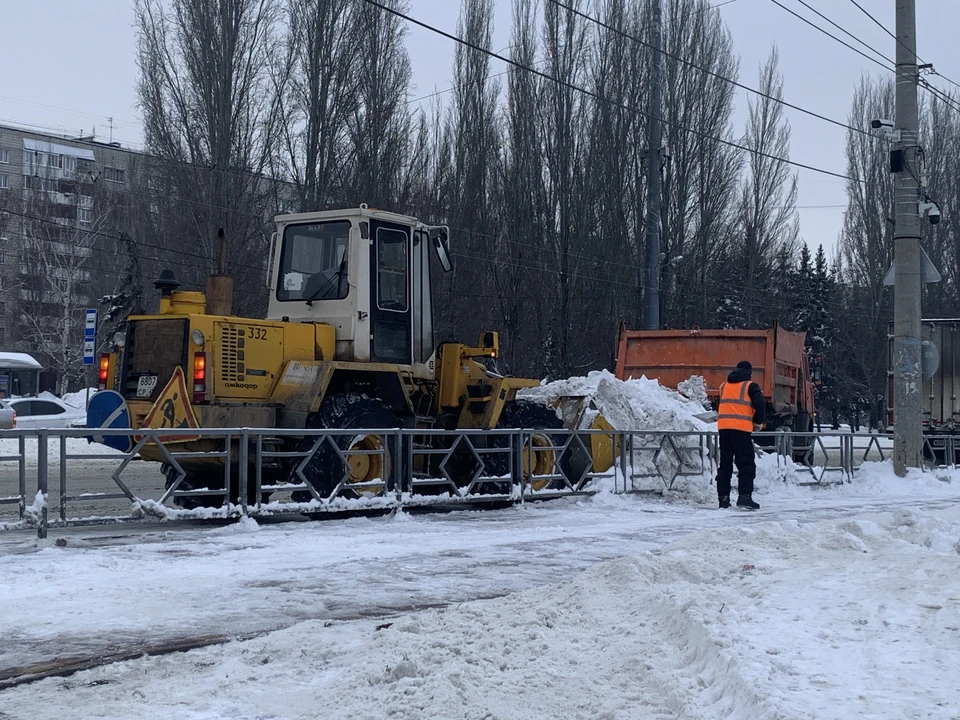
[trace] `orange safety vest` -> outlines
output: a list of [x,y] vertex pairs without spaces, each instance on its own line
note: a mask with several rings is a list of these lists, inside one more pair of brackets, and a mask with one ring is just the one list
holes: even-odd
[[738,383],[722,383],[720,390],[720,400],[718,410],[718,430],[737,430],[749,433],[753,432],[754,426],[753,419],[755,411],[748,393],[752,380]]

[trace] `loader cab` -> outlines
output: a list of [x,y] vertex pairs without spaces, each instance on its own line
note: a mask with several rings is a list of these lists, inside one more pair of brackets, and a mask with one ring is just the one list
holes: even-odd
[[336,361],[386,363],[410,367],[417,377],[434,377],[434,349],[431,280],[431,256],[435,256],[444,271],[450,268],[446,228],[425,226],[415,218],[361,207],[356,209],[277,216],[269,259],[268,284],[271,291],[267,318],[293,321],[330,323],[336,332]]

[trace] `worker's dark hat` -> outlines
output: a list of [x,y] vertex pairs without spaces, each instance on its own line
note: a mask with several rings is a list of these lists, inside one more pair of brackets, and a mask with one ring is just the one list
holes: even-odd
[[739,369],[747,370],[752,372],[752,364],[748,361],[744,360],[739,362],[736,367]]

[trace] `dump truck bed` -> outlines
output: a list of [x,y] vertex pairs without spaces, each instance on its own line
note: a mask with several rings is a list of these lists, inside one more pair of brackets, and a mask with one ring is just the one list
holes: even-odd
[[753,381],[759,384],[764,395],[778,413],[796,413],[798,406],[812,408],[812,394],[806,372],[805,334],[792,332],[777,327],[767,330],[671,330],[635,331],[622,328],[619,339],[616,374],[622,380],[645,376],[673,389],[693,375],[704,376],[709,397],[717,398],[722,383],[741,360],[748,360],[753,366]]

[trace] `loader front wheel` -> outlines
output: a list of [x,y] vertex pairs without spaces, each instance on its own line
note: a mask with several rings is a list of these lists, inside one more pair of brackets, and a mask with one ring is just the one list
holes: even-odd
[[[341,484],[339,492],[350,497],[374,497],[384,492],[390,479],[394,460],[391,447],[387,447],[382,436],[376,433],[358,433],[336,436],[324,441],[302,470],[304,476],[322,498],[330,498]],[[400,423],[392,409],[381,400],[354,393],[343,393],[328,397],[322,403],[320,409],[308,422],[308,429],[356,428],[368,430],[400,428]],[[304,452],[310,450],[316,442],[316,437],[307,437],[297,445],[297,451]],[[293,493],[294,502],[309,502],[314,496],[305,490]],[[340,454],[332,447],[331,442],[339,448]],[[298,481],[300,477],[292,477],[292,481]],[[296,467],[303,461],[298,459]]]
[[[548,407],[528,401],[516,400],[505,404],[496,429],[508,429],[517,428],[535,431],[528,435],[522,450],[522,468],[523,480],[529,483],[532,490],[539,491],[554,485],[561,486],[563,480],[557,480],[548,476],[556,474],[558,466],[555,447],[563,447],[565,440],[564,436],[551,434],[549,430],[562,429],[562,423],[553,410]],[[504,454],[491,455],[489,464],[495,474],[505,475],[510,473],[510,459]],[[509,438],[499,437],[494,439],[493,445],[497,447],[509,447]]]

